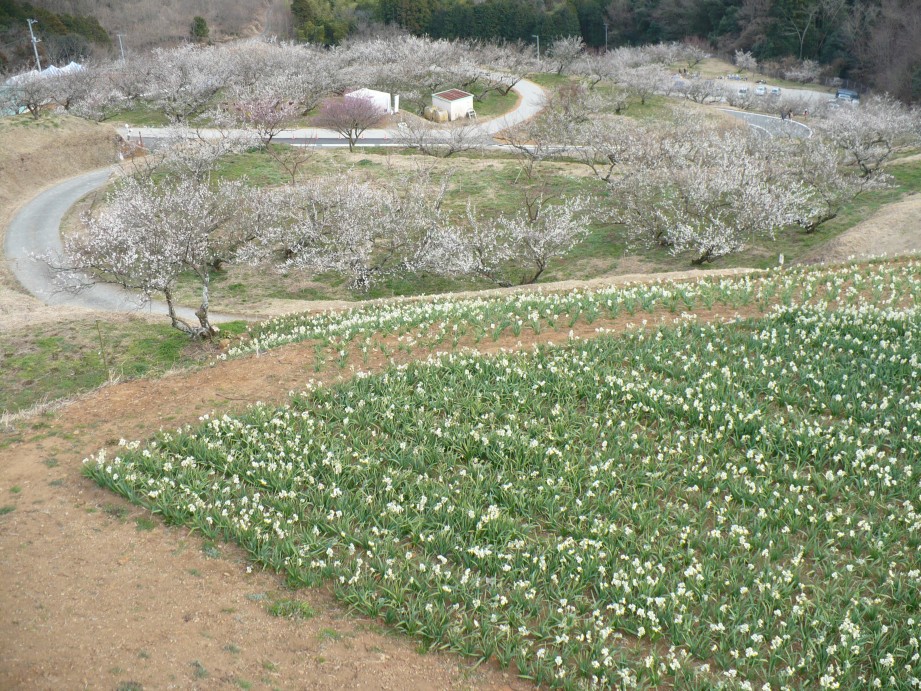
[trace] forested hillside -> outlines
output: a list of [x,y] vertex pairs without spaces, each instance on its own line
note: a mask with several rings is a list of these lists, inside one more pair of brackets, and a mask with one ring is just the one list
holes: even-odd
[[[35,66],[26,18],[37,19],[34,27],[43,64],[60,64],[76,57],[116,56],[122,46],[127,56],[138,55],[157,47],[174,45],[191,40],[208,40],[219,42],[233,38],[260,35],[276,35],[282,38],[293,37],[291,26],[291,0],[158,0],[49,0],[0,0],[0,71],[18,71]],[[200,35],[207,26],[206,36]],[[120,47],[118,35],[123,39]]]
[[97,48],[111,46],[111,38],[95,17],[77,14],[57,13],[16,0],[0,0],[0,71],[9,66],[14,66],[27,62],[34,62],[33,51],[29,36],[27,19],[35,19],[35,29],[41,28],[40,41],[37,46],[41,57],[46,64],[62,64],[84,58]]
[[337,44],[357,32],[364,35],[381,31],[380,23],[433,38],[462,38],[534,42],[537,35],[544,47],[560,36],[578,36],[591,48],[692,40],[711,51],[731,56],[736,50],[749,51],[765,69],[780,74],[806,59],[821,65],[825,77],[842,77],[908,102],[921,100],[921,4],[915,0],[265,0],[259,3],[180,0],[151,3],[138,0],[33,0],[36,6],[14,0],[0,0],[0,68],[27,65],[31,51],[25,17],[36,18],[41,50],[56,64],[110,45],[116,33],[122,34],[129,52],[188,40],[194,16],[206,19],[212,40],[263,34],[327,45]]
[[567,0],[546,3],[529,0],[378,0],[377,13],[381,20],[436,37],[459,37],[533,41],[538,34],[547,46],[552,38],[579,35],[589,47],[609,47],[695,39],[720,52],[749,51],[760,61],[813,60],[828,66],[828,75],[853,78],[880,91],[887,91],[904,100],[917,100],[921,93],[921,3],[914,0]]

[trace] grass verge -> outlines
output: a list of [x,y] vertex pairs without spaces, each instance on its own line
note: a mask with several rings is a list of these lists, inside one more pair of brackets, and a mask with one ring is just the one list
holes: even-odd
[[[161,374],[173,368],[202,363],[216,356],[217,350],[213,346],[190,342],[188,338],[166,324],[152,324],[143,319],[117,318],[114,322],[85,319],[43,324],[3,332],[0,336],[0,365],[4,373],[4,385],[0,390],[0,411],[11,413],[30,408],[44,402],[71,397],[90,390],[107,382]],[[227,333],[241,330],[229,324]]]

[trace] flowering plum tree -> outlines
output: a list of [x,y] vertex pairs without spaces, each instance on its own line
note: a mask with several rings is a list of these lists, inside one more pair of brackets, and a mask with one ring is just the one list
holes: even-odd
[[146,177],[154,177],[164,175],[198,179],[209,183],[220,159],[230,154],[240,153],[257,145],[257,141],[252,133],[245,131],[203,130],[181,125],[167,128],[156,157],[151,156],[131,159],[128,174]]
[[315,157],[317,151],[316,144],[316,138],[310,138],[289,144],[274,144],[267,147],[266,151],[272,158],[288,175],[292,184],[296,182],[299,171]]
[[497,220],[496,226],[500,236],[506,236],[510,242],[515,256],[529,267],[520,282],[524,284],[535,283],[545,271],[551,260],[564,255],[588,234],[587,201],[584,197],[569,197],[558,203],[547,203],[543,195],[525,200],[524,208],[514,215],[502,215]]
[[737,68],[741,71],[755,72],[758,67],[758,62],[751,52],[737,49],[734,54],[733,61]]
[[55,75],[47,77],[49,95],[54,103],[68,112],[76,105],[87,99],[95,87],[96,77],[94,68],[90,66],[85,66],[81,69],[72,71],[63,71]]
[[625,69],[617,74],[617,80],[626,87],[629,92],[640,99],[641,105],[645,104],[646,100],[653,94],[671,89],[671,76],[669,72],[664,66],[657,64],[647,64]]
[[564,255],[588,233],[588,201],[583,197],[568,197],[557,203],[551,203],[542,195],[533,196],[525,195],[521,209],[515,213],[486,217],[478,214],[472,204],[467,205],[467,225],[462,236],[463,254],[462,265],[466,273],[485,278],[503,286],[513,285],[504,272],[508,264],[525,271],[517,283],[531,284],[536,282],[554,259]]
[[[479,101],[488,93],[492,91],[505,95],[518,83],[531,68],[532,58],[521,44],[495,43],[480,43],[469,47],[473,69],[462,85],[474,93],[475,100]],[[476,81],[471,81],[471,76]]]
[[331,129],[347,139],[350,151],[354,151],[355,144],[366,130],[380,123],[386,115],[386,111],[369,98],[345,97],[327,99],[321,106],[320,111],[313,121],[316,126]]
[[844,154],[848,163],[857,167],[863,177],[868,178],[877,174],[881,167],[899,147],[916,143],[921,135],[921,115],[916,111],[910,110],[896,100],[886,96],[875,96],[856,107],[841,107],[829,113],[827,118],[817,122],[817,127],[826,138],[837,146]]
[[805,83],[816,82],[821,74],[822,67],[818,62],[807,59],[793,65],[783,73],[785,79]]
[[462,121],[443,128],[436,128],[424,120],[413,118],[400,123],[398,129],[399,133],[398,139],[403,146],[414,148],[426,155],[447,158],[457,153],[480,150],[490,143],[490,137],[477,125]]
[[391,93],[399,93],[404,108],[412,107],[420,112],[431,94],[450,87],[463,86],[473,81],[482,68],[478,66],[468,45],[461,41],[437,40],[412,36],[397,36],[353,42],[335,53],[343,83],[364,85]]
[[596,120],[588,123],[577,133],[582,144],[570,146],[566,153],[588,167],[598,179],[607,182],[620,175],[623,168],[633,161],[644,157],[644,150],[648,142],[645,128],[628,118],[621,117],[604,120]]
[[773,238],[776,230],[816,215],[809,190],[802,182],[787,176],[760,139],[741,130],[725,131],[699,123],[691,123],[690,127],[660,131],[647,141],[646,155],[635,159],[628,174],[611,179],[609,183],[618,203],[614,218],[625,224],[630,235],[641,242],[666,246],[674,254],[691,253],[693,264],[703,264],[739,251],[755,238]]
[[215,115],[214,122],[221,124],[229,124],[249,129],[256,135],[264,148],[268,149],[273,139],[293,121],[301,113],[301,107],[298,102],[282,95],[241,95],[232,99]]
[[584,51],[585,45],[580,37],[569,36],[557,38],[550,45],[547,51],[547,57],[555,67],[556,74],[561,74],[576,62]]
[[228,98],[231,102],[252,99],[262,99],[297,102],[300,106],[302,113],[313,109],[329,94],[340,89],[340,67],[337,54],[306,44],[278,43],[253,39],[220,47],[222,60],[228,64]]
[[[164,177],[127,177],[122,179],[111,193],[106,206],[98,215],[84,217],[87,231],[65,238],[63,264],[69,275],[89,276],[92,281],[111,282],[139,292],[148,300],[155,294],[161,294],[165,300],[172,326],[196,338],[211,338],[217,330],[209,320],[211,270],[221,259],[234,251],[253,228],[244,219],[256,218],[249,212],[260,200],[241,182],[222,182],[215,186],[197,177],[172,175]],[[200,284],[201,300],[195,314],[199,324],[190,323],[177,314],[175,292],[181,274],[192,274]]]
[[[687,70],[692,70],[699,64],[711,56],[705,41],[696,41],[693,39],[689,39],[682,43],[675,43],[659,44],[662,48],[673,51],[677,59],[684,61],[687,65]],[[666,64],[676,61],[673,59],[666,59],[662,62]]]
[[696,103],[702,104],[714,98],[719,94],[720,90],[715,80],[705,79],[694,79],[682,83],[680,90],[686,98]]
[[51,102],[52,94],[51,84],[47,78],[39,72],[34,71],[19,75],[0,93],[1,105],[5,106],[15,112],[28,111],[34,119],[38,119],[43,108]]
[[153,62],[147,54],[122,62],[87,66],[83,74],[89,79],[90,83],[88,90],[72,103],[71,110],[77,116],[101,122],[112,117],[142,100],[152,81]]
[[778,151],[778,159],[786,166],[787,174],[797,183],[804,185],[809,195],[810,205],[806,209],[812,215],[804,215],[797,223],[808,233],[814,233],[823,224],[837,217],[845,204],[867,190],[885,187],[888,183],[888,176],[878,171],[871,176],[864,176],[849,166],[842,165],[842,151],[832,143],[820,137],[812,137],[804,140],[800,139],[780,140],[774,143]]
[[397,178],[384,185],[369,183],[353,173],[317,178],[274,191],[271,203],[275,210],[273,222],[265,226],[254,243],[240,250],[238,257],[251,263],[278,263],[287,268],[303,268],[313,271],[334,271],[349,277],[350,287],[359,292],[367,292],[377,280],[390,273],[423,270],[443,270],[450,257],[437,249],[438,239],[450,239],[450,234],[440,231],[445,222],[441,207],[446,188],[446,181],[433,190],[425,174]]
[[584,84],[590,89],[594,89],[597,84],[603,80],[614,81],[614,70],[615,64],[610,53],[589,53],[583,52],[571,67],[573,73],[579,76]]
[[181,123],[202,112],[228,81],[228,67],[217,50],[192,44],[187,44],[177,48],[155,50],[150,61],[150,82],[146,87],[151,106],[163,113],[171,123]]

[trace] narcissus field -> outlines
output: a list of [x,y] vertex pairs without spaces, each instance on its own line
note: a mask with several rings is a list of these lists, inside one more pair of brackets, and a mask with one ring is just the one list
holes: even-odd
[[[921,366],[919,261],[774,272],[755,277],[470,300],[422,301],[269,322],[238,349],[251,352],[305,339],[315,341],[318,357],[362,367],[362,354],[424,343],[450,352],[359,373],[324,386],[303,372],[291,388],[300,390],[283,408],[258,405],[239,417],[204,417],[199,426],[162,434],[150,443],[123,442],[116,457],[102,453],[85,461],[87,475],[177,524],[242,545],[255,564],[279,570],[291,586],[327,586],[344,602],[433,647],[498,662],[542,685],[567,688],[803,689],[910,688],[921,685]],[[594,324],[592,337],[564,336],[555,343],[484,353],[475,350],[510,334],[522,337]],[[702,311],[723,306],[720,319],[702,319]],[[647,316],[664,310],[673,316],[651,325]]]

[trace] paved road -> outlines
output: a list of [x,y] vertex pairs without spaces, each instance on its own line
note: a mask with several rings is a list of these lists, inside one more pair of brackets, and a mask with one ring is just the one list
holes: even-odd
[[790,136],[800,138],[808,138],[812,136],[812,129],[805,124],[794,120],[782,120],[778,117],[753,113],[724,108],[720,108],[722,111],[745,122],[770,136]]
[[[493,136],[507,128],[524,122],[540,112],[544,105],[545,91],[536,83],[522,79],[512,89],[519,95],[520,99],[515,109],[501,116],[478,121],[477,126],[483,133]],[[348,142],[333,130],[314,128],[305,128],[293,130],[283,130],[273,140],[280,143],[311,143],[316,140],[315,145],[323,147],[346,146]],[[124,127],[118,129],[118,133],[134,142],[142,141],[147,145],[159,139],[169,135],[168,128],[150,127]],[[379,129],[368,129],[358,141],[358,146],[397,146],[400,139],[397,130]],[[203,129],[198,131],[200,136],[221,136],[220,131]],[[435,129],[432,133],[437,136],[439,130]]]
[[[99,284],[76,293],[63,291],[55,280],[55,274],[46,263],[35,257],[61,253],[60,225],[65,214],[81,198],[104,185],[116,168],[106,168],[72,178],[42,193],[27,204],[12,221],[7,231],[4,247],[4,256],[13,273],[27,291],[47,304],[73,306],[99,310],[123,312],[139,311],[167,315],[166,303],[152,301],[145,304],[139,295],[126,291],[115,285]],[[533,82],[522,80],[514,89],[521,97],[516,109],[500,117],[482,121],[478,124],[486,133],[493,135],[509,126],[523,122],[539,112],[544,103],[544,91]],[[315,138],[317,146],[347,146],[347,141],[331,131],[311,129],[285,131],[276,140],[302,143]],[[386,130],[369,130],[359,144],[367,146],[396,145],[393,133]],[[145,140],[155,140],[166,132],[157,128],[131,128],[133,141],[141,134]],[[210,313],[211,320],[216,323],[243,318],[239,316]],[[176,310],[183,319],[196,321],[193,310],[182,308]]]
[[[140,297],[116,286],[101,284],[75,294],[59,289],[52,270],[43,262],[34,257],[61,252],[60,225],[65,214],[80,198],[104,185],[115,168],[107,168],[72,178],[44,192],[30,202],[13,220],[7,231],[4,252],[11,270],[26,289],[47,304],[76,306],[107,311],[142,311],[166,315],[166,304],[156,301],[144,304]],[[514,89],[522,96],[517,108],[502,117],[481,121],[478,125],[492,136],[506,128],[525,121],[539,112],[544,103],[544,91],[532,82],[523,79]],[[800,137],[812,136],[811,130],[801,123],[780,120],[776,117],[724,109],[728,113],[745,121],[772,136],[783,134]],[[310,129],[283,132],[277,140],[304,143],[316,138],[317,146],[346,146],[346,142],[334,132]],[[386,130],[370,130],[360,143],[367,146],[396,145],[393,133]],[[132,128],[132,135],[142,134],[145,139],[154,140],[165,132],[156,128]],[[211,314],[214,323],[242,318],[234,315]],[[179,315],[185,319],[195,320],[192,309],[179,309]]]
[[[117,312],[143,312],[168,315],[166,304],[155,300],[145,304],[140,295],[132,293],[112,284],[96,284],[75,294],[62,289],[56,281],[55,272],[43,261],[35,257],[60,254],[61,250],[60,226],[64,216],[73,205],[83,197],[104,185],[117,168],[109,167],[74,177],[47,190],[33,199],[15,216],[7,230],[4,248],[7,263],[13,273],[27,291],[49,305],[62,305]],[[210,314],[212,321],[219,323],[242,318],[234,315]],[[184,319],[197,323],[194,310],[181,308],[176,311]]]

